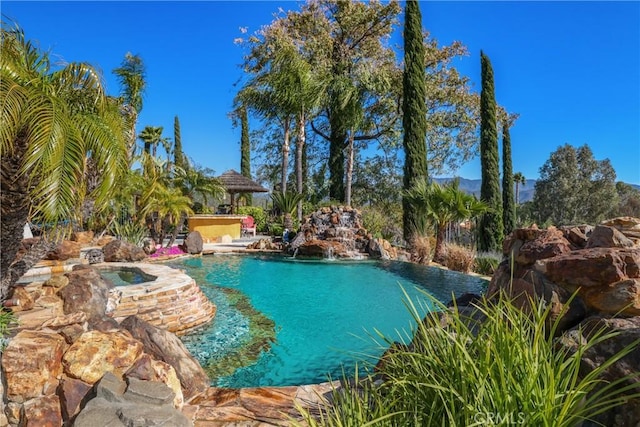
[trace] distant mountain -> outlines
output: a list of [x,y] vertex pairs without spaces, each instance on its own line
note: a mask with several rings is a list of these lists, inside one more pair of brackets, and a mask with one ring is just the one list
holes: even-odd
[[[468,193],[476,195],[479,199],[481,188],[481,179],[467,179],[459,177],[460,189]],[[524,185],[520,185],[519,190],[519,203],[523,203],[532,200],[534,195],[534,188],[536,180],[531,179],[527,179]],[[445,184],[456,178],[434,178],[435,181],[441,184]]]
[[[519,203],[522,203],[533,200],[536,180],[531,179],[527,179],[524,186],[519,186]],[[479,197],[481,188],[481,179],[472,179],[458,178],[460,182],[460,189],[468,193],[473,194]],[[435,181],[441,184],[445,184],[456,178],[434,178]],[[640,185],[634,184],[627,184],[635,189],[640,191]]]

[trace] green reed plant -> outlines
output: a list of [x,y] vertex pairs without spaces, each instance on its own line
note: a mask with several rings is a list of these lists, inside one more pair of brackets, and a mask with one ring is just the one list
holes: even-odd
[[488,276],[492,276],[500,263],[502,258],[501,254],[494,252],[480,252],[476,254],[473,269],[473,271],[480,274]]
[[121,223],[115,222],[113,223],[110,230],[112,234],[121,240],[128,242],[137,246],[142,246],[144,239],[148,236],[149,230],[145,225],[132,221]]
[[0,351],[4,349],[6,341],[4,339],[7,334],[9,330],[10,325],[17,323],[17,319],[13,313],[7,309],[0,309]]
[[[358,382],[358,387],[350,386],[333,391],[333,405],[323,407],[314,415],[309,411],[301,410],[305,421],[312,426],[403,426],[408,425],[433,426],[482,426],[515,425],[560,427],[576,425],[633,397],[640,397],[638,385],[628,385],[626,377],[612,382],[601,380],[601,373],[629,352],[639,343],[633,343],[585,375],[580,374],[581,357],[587,350],[604,341],[616,337],[615,333],[595,332],[590,339],[572,351],[556,346],[553,338],[558,322],[548,327],[545,321],[551,310],[541,301],[530,314],[522,313],[504,294],[491,301],[484,301],[472,310],[449,310],[427,294],[428,301],[437,308],[423,319],[418,313],[425,312],[409,301],[407,306],[417,323],[413,338],[385,355],[378,374],[384,381],[376,383],[374,375]],[[380,336],[386,344],[391,344],[391,338]]]

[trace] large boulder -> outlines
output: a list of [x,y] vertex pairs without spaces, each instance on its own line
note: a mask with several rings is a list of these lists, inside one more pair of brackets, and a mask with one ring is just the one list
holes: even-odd
[[74,421],[74,427],[115,426],[128,426],[147,427],[158,426],[187,427],[192,425],[188,419],[172,405],[173,393],[168,387],[161,383],[148,381],[142,381],[135,378],[129,378],[126,382],[108,372],[95,386],[95,397],[87,403]]
[[510,262],[506,260],[499,264],[494,274],[487,290],[487,296],[491,298],[500,291],[511,298],[516,306],[526,312],[537,309],[537,305],[540,300],[544,300],[550,307],[548,325],[556,324],[560,332],[580,322],[587,314],[587,307],[581,297],[572,297],[572,292],[549,280],[543,275],[536,271],[518,268],[512,273]]
[[92,385],[89,384],[77,379],[65,377],[61,380],[59,390],[60,402],[63,418],[69,420],[79,413],[82,405],[88,398],[92,389]]
[[503,244],[503,255],[512,256],[518,264],[525,265],[531,265],[538,260],[553,257],[561,254],[570,252],[572,250],[570,242],[565,238],[562,231],[553,227],[546,230],[530,229],[516,229],[512,234]]
[[148,255],[151,255],[155,253],[157,249],[157,245],[154,239],[148,238],[144,239],[142,248],[144,252]]
[[379,259],[398,259],[398,253],[397,249],[390,244],[387,240],[379,238],[371,238],[368,242],[366,249],[366,251],[372,258]]
[[79,312],[84,312],[89,319],[102,318],[105,314],[110,290],[113,286],[102,278],[94,268],[86,267],[73,270],[66,274],[69,283],[58,291],[58,294],[63,301],[63,309],[65,314],[69,314]]
[[[584,343],[588,340],[592,340],[597,336],[613,333],[615,337],[600,341],[584,350],[581,359],[581,371],[582,375],[592,371],[610,359],[624,349],[630,350],[627,354],[605,369],[601,378],[609,383],[624,378],[624,382],[616,387],[635,386],[635,389],[628,390],[626,394],[637,393],[640,389],[640,378],[638,374],[640,365],[640,346],[636,345],[640,338],[640,317],[634,317],[625,319],[600,316],[594,316],[585,320],[579,325],[564,334],[557,342],[561,346],[571,352],[575,352],[585,348]],[[627,400],[624,405],[613,408],[595,417],[594,421],[583,423],[585,427],[589,426],[604,425],[612,427],[637,426],[640,421],[640,400],[637,396],[633,399]]]
[[182,245],[181,244],[181,248],[185,253],[192,254],[199,254],[203,252],[203,239],[201,234],[197,231],[192,231],[188,233]]
[[619,217],[603,221],[601,225],[607,226],[614,227],[624,235],[635,243],[636,247],[640,247],[640,218],[636,218],[627,216],[625,217]]
[[6,385],[5,396],[8,401],[20,404],[34,398],[55,394],[62,371],[61,361],[66,347],[65,339],[57,333],[41,331],[24,330],[18,333],[9,343],[2,353],[2,368]]
[[73,241],[78,243],[82,245],[87,245],[91,244],[94,238],[94,232],[92,231],[77,231],[72,234],[71,239]]
[[592,248],[573,252],[542,260],[533,268],[541,272],[553,282],[564,286],[572,291],[582,287],[604,286],[630,278],[640,277],[640,251],[630,249],[608,248]]
[[88,262],[90,264],[95,264],[104,262],[104,254],[102,250],[100,249],[90,249],[85,253],[84,257]]
[[52,260],[66,260],[74,258],[80,258],[80,251],[82,246],[79,242],[64,240],[52,251],[48,253],[45,259]]
[[602,225],[598,225],[591,234],[587,243],[587,248],[594,248],[598,247],[607,248],[633,248],[636,244],[624,235],[624,234],[616,229],[617,228]]
[[24,403],[23,408],[24,413],[21,419],[21,425],[27,426],[50,427],[57,427],[63,425],[63,421],[59,397],[56,395],[48,395],[32,399]]
[[65,372],[69,377],[79,379],[90,384],[97,382],[106,372],[112,372],[120,376],[130,369],[142,354],[143,348],[142,344],[125,331],[108,332],[94,331],[88,331],[81,335],[64,354],[62,361]]
[[103,246],[104,260],[107,262],[133,262],[140,261],[146,258],[146,255],[142,248],[127,242],[120,240],[114,240]]
[[[564,315],[570,317],[562,320],[560,329],[571,326],[589,313],[617,314],[625,316],[640,315],[640,252],[615,226],[598,226],[593,229],[587,225],[558,229],[552,227],[546,230],[534,228],[516,230],[505,240],[503,251],[508,257],[495,272],[488,290],[490,294],[501,290],[512,296],[523,295],[555,304],[559,314],[565,311],[565,304],[572,298],[569,310]],[[624,223],[636,227],[635,222],[628,219]]]
[[297,256],[305,257],[326,258],[339,258],[347,256],[347,249],[342,242],[326,240],[313,240],[302,243],[298,248]]
[[183,406],[184,400],[181,386],[175,370],[172,366],[164,362],[153,359],[145,353],[125,374],[127,378],[135,378],[140,380],[158,382],[165,384],[174,393],[173,406],[179,409]]
[[155,358],[173,366],[183,389],[184,397],[188,399],[196,394],[205,390],[209,385],[209,380],[205,372],[198,362],[189,352],[177,336],[165,330],[157,328],[135,316],[130,316],[121,321],[121,326],[130,332],[133,337],[143,343],[145,353],[149,354]]

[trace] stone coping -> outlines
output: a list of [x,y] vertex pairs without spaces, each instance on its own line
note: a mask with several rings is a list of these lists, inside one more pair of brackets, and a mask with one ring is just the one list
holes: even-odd
[[179,335],[187,333],[212,321],[215,315],[216,307],[204,294],[194,279],[186,274],[181,270],[164,265],[138,262],[128,263],[98,263],[92,265],[99,270],[138,269],[144,273],[156,277],[153,281],[114,287],[119,294],[119,300],[113,312],[113,316],[118,322],[129,316],[134,315],[154,325],[168,330]]
[[22,277],[27,278],[37,276],[44,276],[69,272],[71,272],[74,266],[80,264],[87,265],[88,263],[87,259],[77,258],[73,258],[63,261],[41,260],[34,266],[25,273]]

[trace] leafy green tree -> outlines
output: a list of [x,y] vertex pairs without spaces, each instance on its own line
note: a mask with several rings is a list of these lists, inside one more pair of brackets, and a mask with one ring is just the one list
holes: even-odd
[[455,180],[445,186],[435,183],[429,183],[424,179],[416,181],[413,187],[404,193],[405,199],[419,212],[431,220],[436,225],[436,246],[434,252],[434,261],[443,263],[444,257],[444,242],[447,228],[451,224],[474,218],[488,211],[488,206],[471,195],[459,189],[459,181]]
[[524,187],[526,183],[526,179],[524,175],[520,172],[516,172],[513,176],[513,178],[515,185],[515,203],[518,204],[520,203],[519,194],[520,185]]
[[[265,64],[272,64],[261,69],[266,80],[272,72],[281,73],[269,60],[277,49],[268,36],[279,31],[296,44],[296,51],[311,67],[313,80],[326,89],[317,109],[309,109],[305,115],[313,132],[308,132],[302,154],[310,171],[302,177],[305,184],[323,183],[319,187],[309,188],[309,197],[315,197],[328,189],[332,199],[346,202],[358,192],[358,188],[350,189],[350,182],[357,187],[358,153],[374,142],[387,153],[401,150],[401,133],[402,67],[388,43],[389,37],[396,30],[400,8],[396,0],[385,4],[375,2],[313,1],[309,0],[297,11],[290,11],[277,17],[269,26],[246,38],[250,53],[244,67],[249,73]],[[466,48],[457,42],[441,47],[436,40],[424,36],[425,72],[428,170],[440,174],[454,169],[476,155],[479,97],[473,92],[468,78],[461,76],[453,66],[455,59],[466,54]],[[274,84],[255,87],[249,95],[257,97],[262,108],[251,107],[250,112],[263,118],[259,136],[253,139],[260,147],[257,154],[258,175],[272,183],[275,169],[274,159],[283,160],[283,171],[290,166],[283,155],[274,156],[274,137],[288,141],[287,135],[297,133],[289,127],[300,117],[295,114],[284,115],[275,95],[296,86],[287,83],[282,90],[273,90]],[[280,189],[286,189],[286,179],[297,178],[284,172]],[[288,144],[283,144],[282,152],[288,154]],[[264,110],[271,112],[269,116],[261,116]]]
[[514,180],[512,163],[510,129],[511,123],[507,117],[503,122],[502,137],[502,145],[503,149],[502,162],[503,167],[502,182],[503,221],[504,231],[505,236],[509,235],[515,227],[516,218],[514,194],[513,191],[513,184]]
[[478,249],[482,251],[500,251],[503,238],[502,205],[500,183],[497,126],[497,116],[493,72],[489,58],[481,51],[482,88],[481,92],[480,113],[481,118],[480,135],[481,173],[482,178],[481,189],[481,200],[489,206],[490,210],[482,216],[479,228]]
[[[417,181],[423,180],[428,176],[427,167],[426,129],[425,80],[425,52],[422,31],[422,19],[418,1],[410,0],[406,2],[404,40],[405,68],[403,76],[403,124],[404,134],[403,143],[405,155],[403,186],[406,191],[414,187]],[[418,213],[415,206],[405,197],[403,201],[403,220],[404,238],[410,245],[413,240]]]
[[[241,126],[241,174],[246,177],[252,179],[251,172],[251,148],[249,136],[249,127],[248,116],[246,106],[242,105],[239,111]],[[245,198],[247,205],[252,205],[252,197],[251,193],[248,193],[243,196]]]
[[182,148],[181,131],[179,117],[176,115],[174,119],[174,147],[173,151],[174,157],[174,165],[179,168],[184,168],[187,164]]
[[[2,101],[0,115],[0,204],[1,208],[0,223],[0,302],[5,300],[10,290],[21,276],[50,250],[56,239],[42,239],[18,262],[14,262],[22,239],[24,226],[30,218],[35,222],[54,223],[76,219],[78,210],[86,196],[90,196],[98,208],[105,205],[110,199],[117,179],[126,169],[126,146],[124,138],[125,130],[117,102],[106,96],[99,71],[84,63],[71,63],[60,69],[52,69],[48,54],[40,51],[28,40],[19,28],[12,28],[3,23],[1,31],[0,94]],[[90,193],[85,179],[88,158],[97,172]]]
[[533,205],[537,221],[541,223],[551,223],[555,225],[568,225],[584,223],[597,223],[605,219],[613,212],[618,202],[618,196],[615,182],[616,174],[608,159],[600,161],[595,160],[592,152],[588,145],[583,145],[577,149],[569,144],[565,144],[552,153],[550,157],[540,169],[540,178],[536,181]]
[[627,184],[620,182],[616,182],[616,189],[618,196],[619,203],[614,215],[617,216],[628,216],[640,218],[640,191]]
[[117,77],[121,86],[121,98],[123,102],[122,107],[125,116],[129,125],[128,132],[128,150],[129,166],[131,166],[135,153],[136,141],[136,129],[138,117],[143,107],[143,99],[146,88],[146,68],[142,59],[140,56],[127,52],[121,66],[112,71]]

